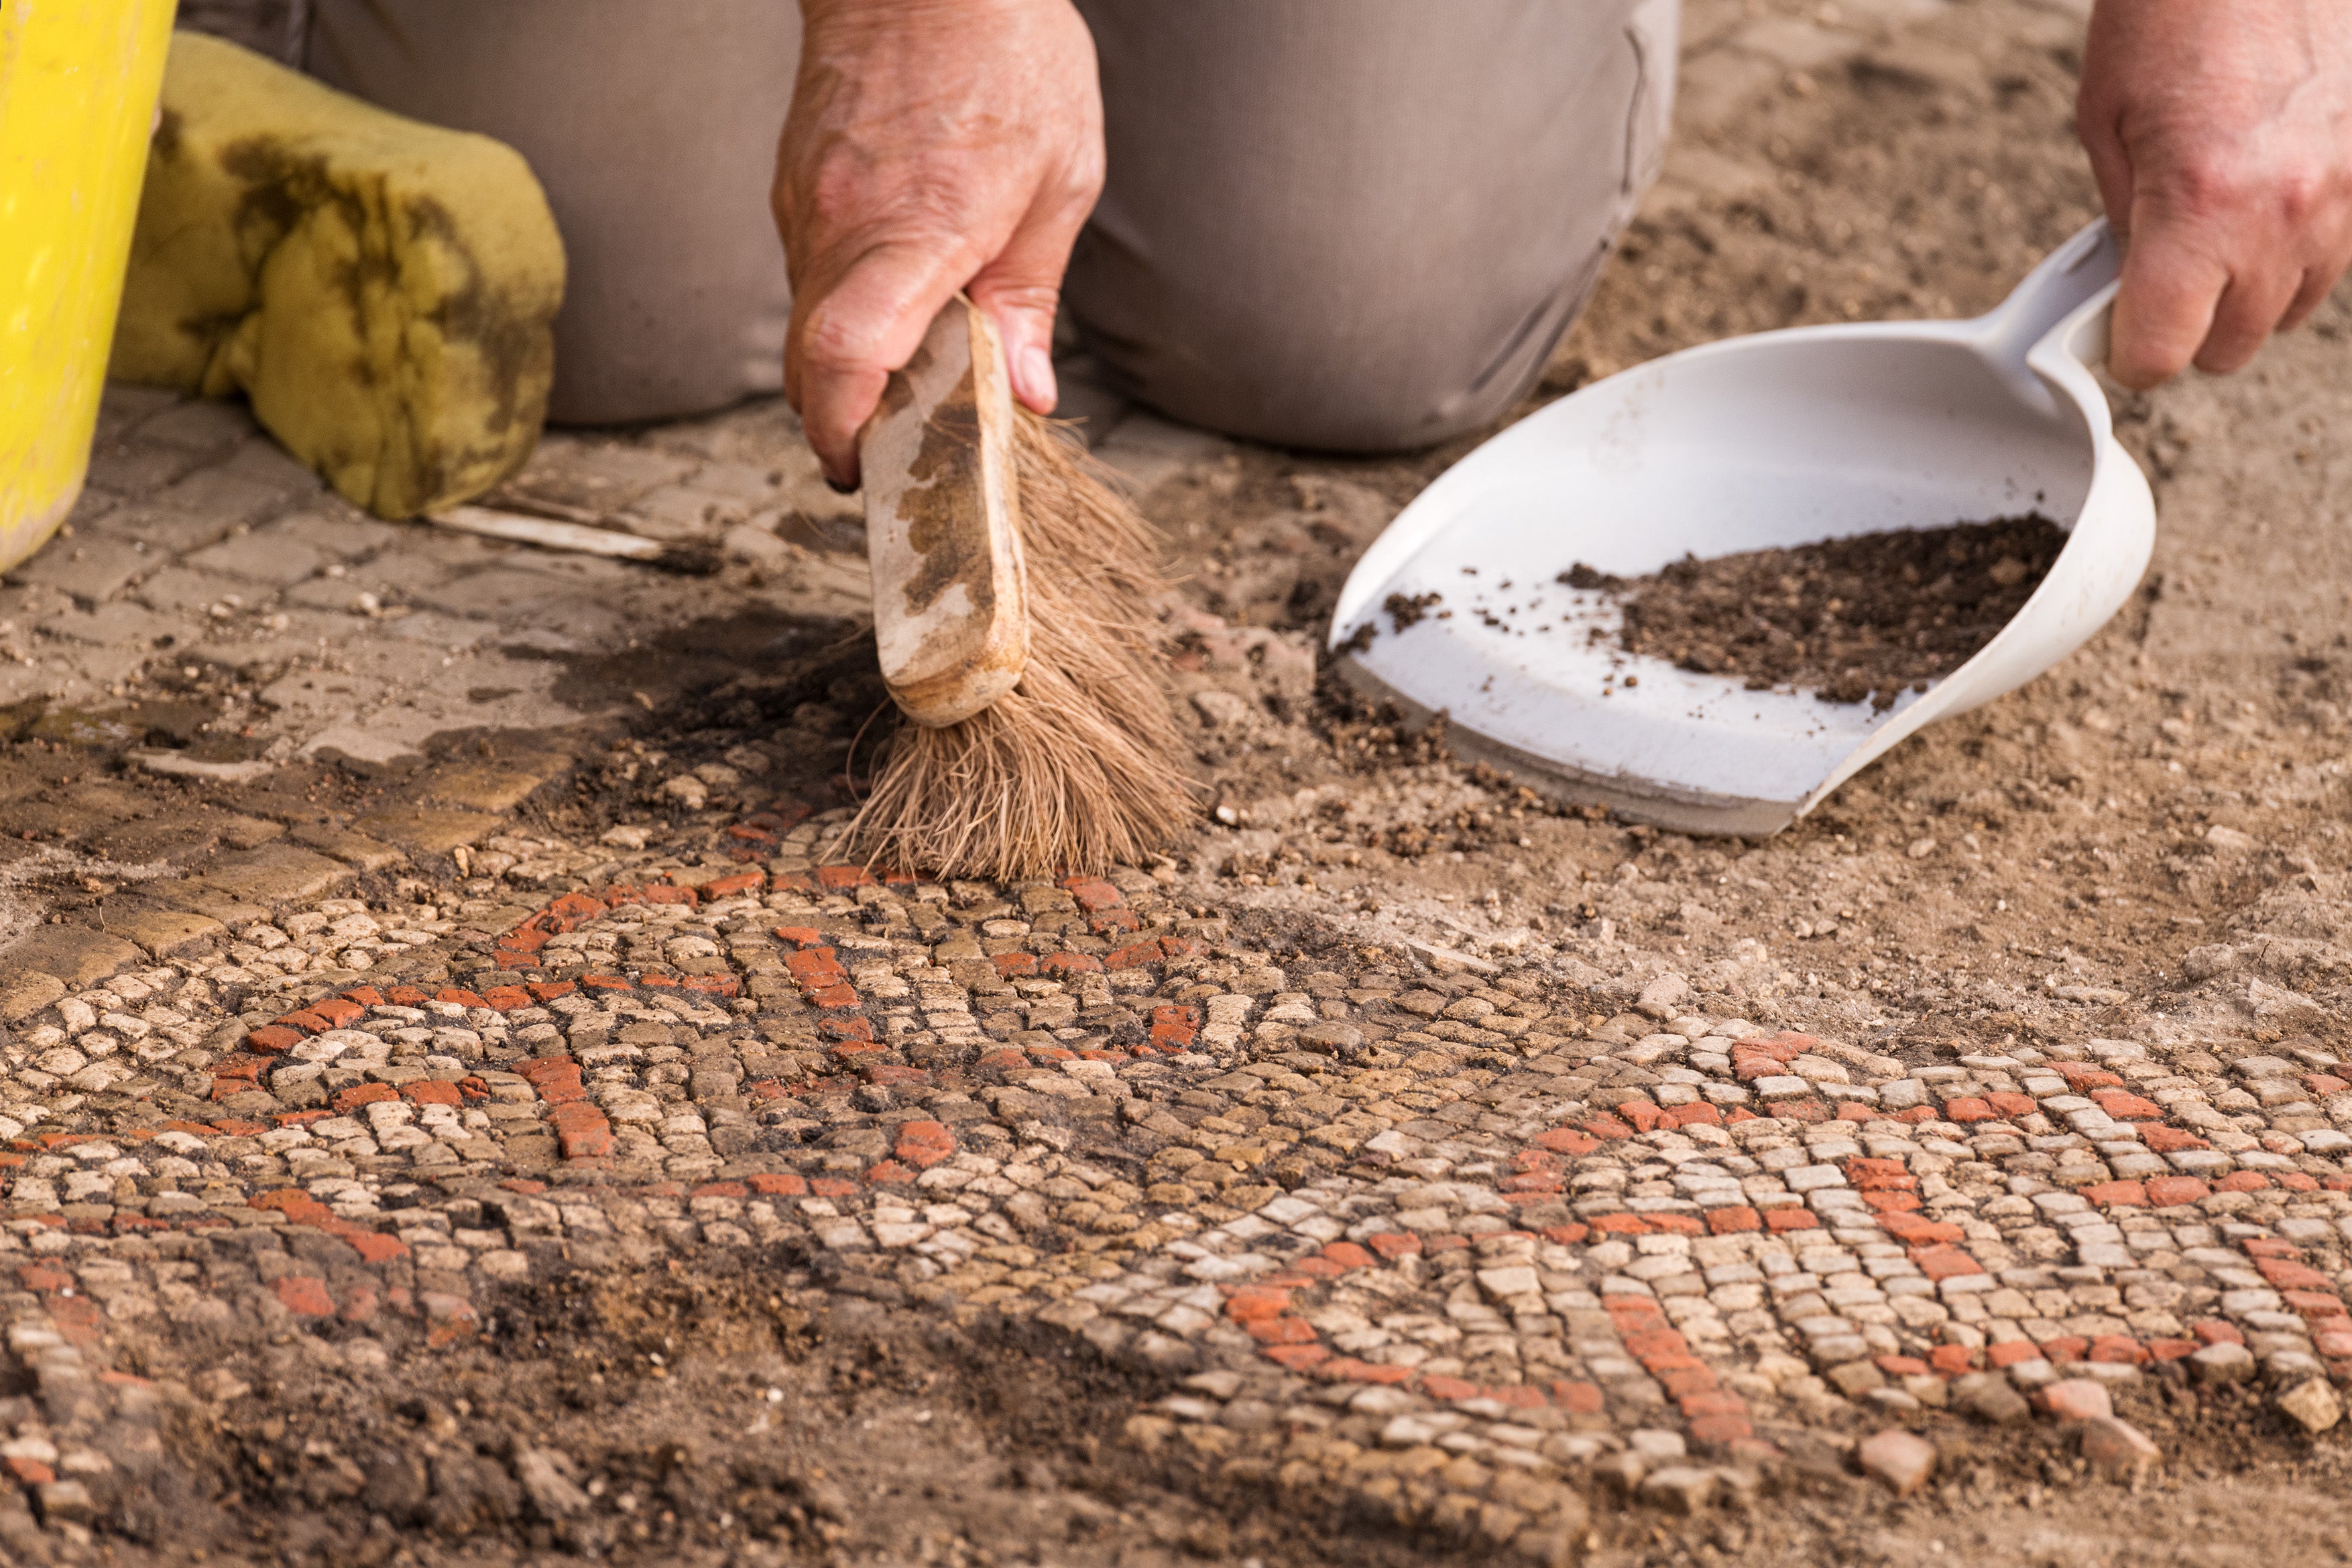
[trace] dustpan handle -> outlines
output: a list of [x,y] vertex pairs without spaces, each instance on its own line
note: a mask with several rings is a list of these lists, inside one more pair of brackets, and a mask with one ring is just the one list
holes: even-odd
[[2118,281],[2123,254],[2105,218],[2093,222],[2056,249],[2030,273],[2000,306],[1982,319],[1995,356],[2023,372],[2028,354],[2053,329]]

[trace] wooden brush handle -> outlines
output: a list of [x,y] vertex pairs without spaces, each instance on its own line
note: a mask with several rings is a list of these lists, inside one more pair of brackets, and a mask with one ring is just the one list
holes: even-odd
[[1011,691],[1024,673],[1029,648],[1027,598],[1013,460],[1014,412],[1002,343],[988,317],[960,296],[939,314],[907,368],[893,374],[860,443],[876,631],[882,674],[898,706],[917,724],[938,728],[971,718]]

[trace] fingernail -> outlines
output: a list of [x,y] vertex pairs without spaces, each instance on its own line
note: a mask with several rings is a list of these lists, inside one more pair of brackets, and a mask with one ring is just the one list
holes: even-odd
[[1057,390],[1050,353],[1043,345],[1032,345],[1023,351],[1021,358],[1022,376],[1026,398],[1033,405],[1042,403],[1049,411],[1057,401]]
[[826,486],[836,495],[847,496],[855,493],[857,487],[854,485],[827,476],[825,479]]

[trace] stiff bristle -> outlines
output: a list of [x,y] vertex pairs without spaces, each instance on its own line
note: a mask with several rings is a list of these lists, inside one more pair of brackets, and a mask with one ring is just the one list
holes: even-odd
[[900,721],[848,837],[871,862],[929,873],[1018,881],[1137,862],[1174,839],[1195,810],[1180,764],[1185,751],[1162,676],[1153,600],[1164,588],[1157,534],[1077,444],[1038,416],[1019,411],[1015,448],[1023,547],[1028,580],[1031,651],[1015,690],[971,720],[935,729]]

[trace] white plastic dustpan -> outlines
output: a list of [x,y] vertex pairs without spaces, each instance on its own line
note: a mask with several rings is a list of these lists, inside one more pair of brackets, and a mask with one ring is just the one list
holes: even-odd
[[[1414,722],[1444,713],[1453,747],[1559,797],[1603,802],[1635,819],[1691,831],[1762,835],[1783,827],[1908,734],[2016,688],[2082,644],[2128,599],[2153,549],[2154,506],[2145,477],[2114,437],[2108,405],[2089,367],[2103,361],[2120,255],[2102,222],[2067,241],[1990,314],[1962,322],[1893,322],[1788,329],[1689,350],[1614,376],[1549,405],[1476,450],[1415,498],[1360,560],[1341,593],[1330,639],[1344,675],[1367,695],[1395,702]],[[1931,528],[2038,510],[2069,533],[2055,565],[2013,621],[1961,668],[1884,711],[1790,691],[1748,691],[1739,676],[1698,674],[1590,639],[1587,625],[1613,622],[1614,610],[1553,580],[1575,561],[1622,577],[1644,576],[1689,553],[1704,558],[1897,528]],[[1433,593],[1456,612],[1394,629],[1389,601]],[[1368,647],[1347,653],[1367,622],[1376,626]],[[1639,676],[1603,696],[1612,672]]]

